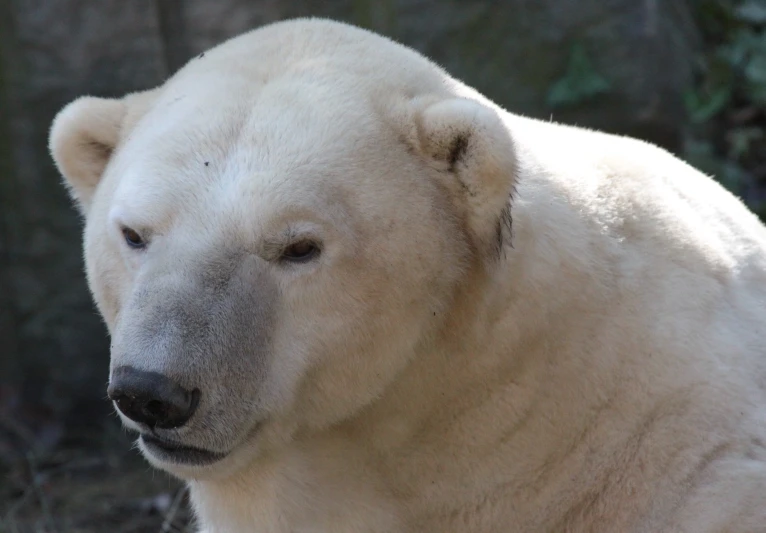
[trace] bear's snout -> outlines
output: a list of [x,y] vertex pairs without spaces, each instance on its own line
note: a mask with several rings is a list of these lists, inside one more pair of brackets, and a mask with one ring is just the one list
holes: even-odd
[[114,370],[108,389],[108,396],[115,404],[121,413],[133,421],[154,428],[168,429],[181,427],[191,418],[199,403],[200,393],[199,389],[189,391],[163,374],[140,370],[130,366],[120,366]]

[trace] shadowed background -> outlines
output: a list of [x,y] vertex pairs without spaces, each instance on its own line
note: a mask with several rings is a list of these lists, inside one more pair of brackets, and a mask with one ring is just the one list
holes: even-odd
[[763,183],[766,179],[766,30],[766,0],[508,0],[502,1],[438,0],[97,0],[0,0],[0,531],[183,531],[189,520],[182,508],[182,491],[160,474],[152,476],[131,451],[105,398],[109,342],[86,287],[81,256],[81,223],[66,194],[46,149],[48,127],[56,111],[77,95],[115,96],[156,86],[193,56],[227,38],[266,23],[296,16],[324,16],[346,21],[380,32],[422,52],[512,112],[635,136],[659,144],[715,176],[758,212],[763,210]]

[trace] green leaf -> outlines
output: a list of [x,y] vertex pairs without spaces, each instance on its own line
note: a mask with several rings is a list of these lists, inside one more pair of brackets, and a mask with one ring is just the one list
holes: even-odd
[[696,124],[705,123],[714,117],[724,109],[731,100],[731,89],[728,87],[722,87],[712,92],[713,93],[706,98],[695,92],[689,92],[685,94],[684,98],[688,113],[692,122]]
[[572,48],[566,71],[564,76],[552,84],[547,95],[547,103],[553,107],[559,107],[577,104],[609,91],[612,87],[608,80],[596,72],[583,46],[577,45]]

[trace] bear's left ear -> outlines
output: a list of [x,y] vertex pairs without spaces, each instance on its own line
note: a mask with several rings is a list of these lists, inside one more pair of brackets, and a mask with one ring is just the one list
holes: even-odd
[[510,241],[511,197],[516,181],[516,161],[514,144],[507,128],[496,111],[476,101],[464,98],[451,98],[416,107],[414,115],[414,126],[411,130],[411,142],[428,163],[445,175],[447,187],[453,191],[458,208],[462,210],[474,238],[484,252],[499,252],[505,244]]

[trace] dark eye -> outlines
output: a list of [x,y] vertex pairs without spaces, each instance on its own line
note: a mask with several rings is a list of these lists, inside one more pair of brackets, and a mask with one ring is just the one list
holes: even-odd
[[290,245],[283,250],[281,257],[282,260],[296,263],[307,262],[319,255],[320,250],[318,245],[310,240],[296,242]]
[[142,237],[134,230],[126,227],[122,229],[122,233],[126,243],[129,247],[137,249],[144,248],[146,243]]

